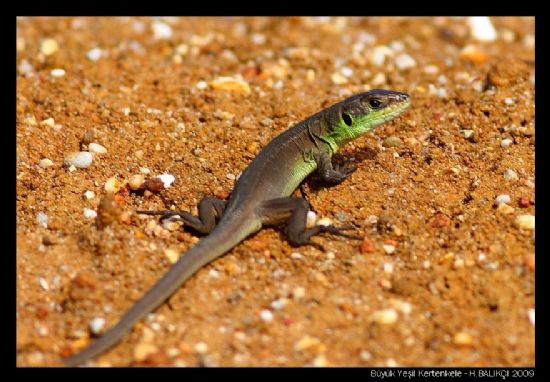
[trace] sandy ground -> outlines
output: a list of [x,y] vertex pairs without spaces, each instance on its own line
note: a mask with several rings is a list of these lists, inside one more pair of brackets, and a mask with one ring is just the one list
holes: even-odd
[[[336,225],[353,224],[364,242],[324,235],[315,239],[326,251],[311,247],[291,248],[278,227],[264,229],[200,271],[167,302],[135,327],[119,345],[92,361],[93,365],[322,366],[534,366],[534,357],[534,47],[534,18],[492,18],[489,25],[463,18],[18,18],[17,22],[17,366],[56,365],[114,323],[168,269],[174,259],[198,239],[194,233],[159,224],[157,218],[135,215],[137,209],[176,209],[196,212],[196,203],[204,196],[228,197],[237,176],[265,144],[294,123],[351,94],[377,87],[409,92],[414,99],[410,111],[346,147],[340,154],[355,161],[359,169],[341,185],[325,189],[315,175],[306,181],[303,191],[319,218],[330,218]],[[88,168],[73,168],[77,151],[93,151],[93,161]],[[153,178],[165,173],[176,177],[169,189]],[[131,191],[144,181],[147,190]]]

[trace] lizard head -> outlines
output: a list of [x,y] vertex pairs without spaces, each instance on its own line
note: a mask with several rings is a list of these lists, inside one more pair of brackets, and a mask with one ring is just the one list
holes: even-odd
[[359,137],[371,130],[375,127],[398,116],[410,106],[411,100],[408,94],[399,92],[379,89],[376,89],[357,94],[333,106],[329,118],[329,132],[321,137],[334,148],[340,147],[346,143]]

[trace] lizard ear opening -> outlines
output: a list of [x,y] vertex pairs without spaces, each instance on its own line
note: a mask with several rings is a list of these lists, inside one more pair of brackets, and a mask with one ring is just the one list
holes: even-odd
[[342,113],[342,118],[344,122],[347,126],[351,126],[352,124],[352,119],[350,115],[346,113]]

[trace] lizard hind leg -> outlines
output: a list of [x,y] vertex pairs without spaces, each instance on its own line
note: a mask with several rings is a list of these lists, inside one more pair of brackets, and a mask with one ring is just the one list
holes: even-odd
[[262,204],[260,213],[264,224],[274,224],[283,222],[287,222],[286,233],[289,243],[294,246],[309,245],[313,245],[322,250],[325,249],[319,244],[311,241],[311,237],[324,232],[353,239],[361,239],[360,237],[346,234],[342,231],[350,230],[356,228],[352,226],[337,227],[332,225],[318,225],[309,229],[306,228],[307,213],[309,209],[309,204],[305,199],[294,197],[285,197],[266,201]]
[[199,216],[197,217],[188,212],[182,211],[173,211],[169,210],[159,211],[136,211],[140,214],[151,215],[160,215],[160,221],[176,216],[180,217],[183,221],[185,226],[189,227],[201,234],[209,234],[214,228],[224,212],[226,201],[212,197],[206,197],[201,200],[198,206]]

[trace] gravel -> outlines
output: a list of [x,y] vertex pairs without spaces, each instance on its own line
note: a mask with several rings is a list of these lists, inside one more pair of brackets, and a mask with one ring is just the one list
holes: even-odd
[[511,201],[511,197],[509,195],[505,194],[500,194],[502,195],[498,195],[495,199],[495,204],[498,205],[502,203],[507,203],[508,205]]
[[91,143],[88,145],[88,149],[91,153],[98,154],[103,154],[107,152],[107,149],[103,146],[99,144],[95,143]]
[[503,175],[505,180],[517,180],[518,178],[518,176],[516,172],[515,171],[511,169],[507,169],[504,173],[504,175]]
[[96,335],[101,334],[105,326],[106,322],[105,318],[101,317],[96,317],[92,319],[91,319],[89,323],[89,329],[92,334]]
[[483,42],[488,42],[495,41],[497,37],[497,33],[489,17],[484,16],[482,17],[476,16],[478,17],[468,17],[468,25],[470,29],[470,33],[472,37],[476,40]]
[[99,48],[93,48],[86,53],[86,56],[89,60],[93,61],[97,61],[102,57],[103,53],[101,49]]

